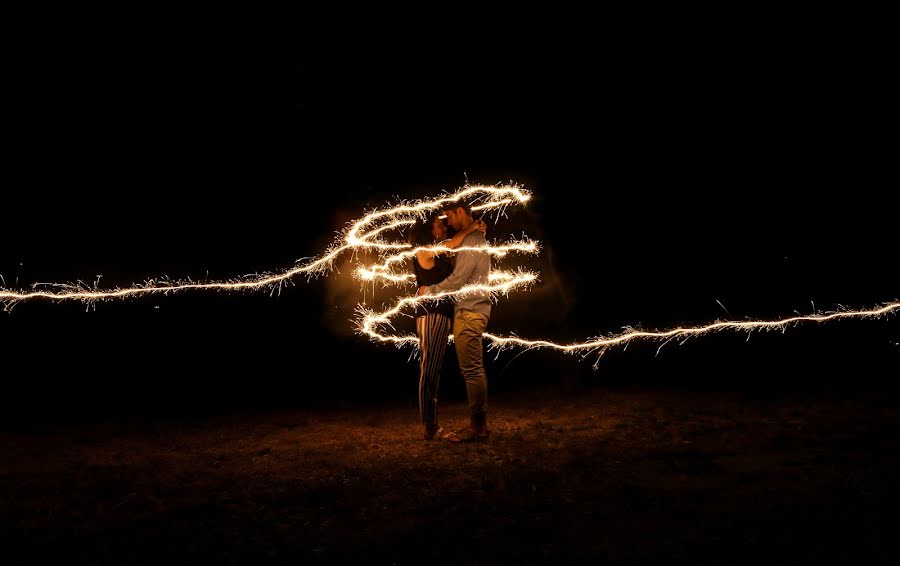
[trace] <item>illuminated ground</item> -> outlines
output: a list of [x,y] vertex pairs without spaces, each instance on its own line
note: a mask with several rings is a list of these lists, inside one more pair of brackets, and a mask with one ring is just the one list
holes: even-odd
[[[650,559],[693,562],[894,562],[898,548],[897,518],[900,513],[900,409],[895,401],[873,394],[750,395],[647,390],[595,390],[573,394],[533,392],[493,398],[493,437],[487,444],[466,446],[420,442],[414,407],[357,408],[101,425],[3,432],[0,471],[2,530],[14,544],[3,548],[23,561],[54,563],[192,563],[208,557],[219,563],[292,563],[346,561],[354,558],[390,563],[486,564],[548,562],[589,557],[639,561]],[[444,424],[462,423],[463,405],[456,403],[443,406]]]

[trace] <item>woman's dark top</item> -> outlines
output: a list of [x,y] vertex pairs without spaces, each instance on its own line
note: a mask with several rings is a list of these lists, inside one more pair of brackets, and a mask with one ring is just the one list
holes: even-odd
[[[450,275],[453,271],[453,266],[449,258],[443,255],[439,255],[435,257],[435,265],[430,269],[425,269],[421,267],[416,256],[412,258],[413,267],[417,282],[418,287],[433,285],[442,281]],[[429,301],[421,302],[416,307],[415,317],[422,316],[428,313],[434,313],[443,314],[451,318],[453,317],[454,305],[452,299],[446,298],[437,303]]]

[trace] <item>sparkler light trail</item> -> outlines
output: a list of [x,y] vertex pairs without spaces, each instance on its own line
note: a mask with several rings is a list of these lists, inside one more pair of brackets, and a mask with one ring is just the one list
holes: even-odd
[[[373,250],[380,251],[405,249],[414,254],[409,244],[386,242],[377,238],[384,232],[405,227],[415,222],[430,211],[438,210],[446,203],[459,200],[478,201],[477,210],[502,210],[510,204],[527,202],[532,194],[517,184],[492,186],[468,185],[457,191],[434,200],[405,203],[387,209],[373,211],[360,220],[351,224],[330,248],[319,257],[281,272],[249,276],[245,278],[201,283],[187,280],[152,279],[144,283],[125,288],[102,290],[86,287],[83,283],[50,284],[62,291],[37,290],[38,283],[31,292],[22,292],[0,287],[0,300],[7,309],[20,302],[40,299],[56,301],[80,301],[90,303],[102,300],[121,299],[143,295],[194,290],[206,291],[211,290],[227,291],[269,289],[274,290],[298,275],[305,275],[310,278],[326,274],[333,268],[334,260],[345,251]],[[505,252],[502,248],[491,253],[501,254]],[[526,246],[524,242],[516,245]]]
[[[436,199],[404,203],[393,207],[374,211],[350,225],[321,256],[281,272],[250,276],[238,279],[200,283],[192,281],[151,280],[131,287],[106,290],[86,287],[82,284],[54,284],[60,291],[33,290],[29,292],[21,292],[0,287],[0,301],[8,308],[20,302],[40,299],[60,302],[75,300],[90,304],[100,300],[120,299],[156,293],[168,293],[192,290],[214,290],[227,291],[269,289],[273,292],[296,276],[305,275],[310,278],[326,274],[332,269],[336,258],[344,252],[374,251],[380,263],[360,266],[355,272],[356,277],[365,282],[380,281],[384,286],[412,284],[415,279],[414,274],[398,270],[418,251],[456,253],[466,250],[477,250],[501,259],[511,253],[535,254],[540,250],[537,242],[526,239],[474,248],[467,247],[452,249],[440,245],[415,248],[406,243],[386,240],[382,237],[394,230],[402,230],[448,203],[462,201],[474,204],[472,210],[503,212],[508,205],[527,203],[532,194],[517,184],[499,186],[468,186]],[[789,326],[806,322],[821,323],[843,318],[867,318],[884,316],[900,310],[900,301],[869,309],[816,313],[771,320],[718,321],[706,325],[653,331],[629,329],[621,333],[595,337],[586,341],[563,344],[541,339],[535,340],[484,333],[490,348],[500,351],[509,348],[538,349],[547,348],[571,354],[604,353],[609,347],[624,346],[635,340],[663,341],[661,347],[672,340],[684,341],[690,338],[725,330],[745,331],[785,329]],[[520,271],[493,271],[487,284],[469,285],[457,291],[428,296],[408,296],[397,299],[392,307],[379,312],[358,305],[357,331],[373,340],[403,346],[418,347],[418,338],[413,335],[400,336],[384,333],[382,327],[393,327],[391,320],[419,302],[450,299],[478,292],[488,292],[493,298],[532,285],[539,278],[534,272]]]
[[[547,340],[531,340],[513,336],[501,336],[488,333],[483,334],[490,348],[499,351],[515,347],[530,349],[552,349],[566,353],[588,355],[597,351],[601,356],[609,347],[626,346],[635,340],[649,340],[662,341],[660,348],[676,338],[683,343],[690,338],[725,330],[745,331],[785,329],[792,325],[805,322],[826,322],[842,318],[866,318],[884,316],[900,309],[900,301],[869,309],[816,313],[772,320],[717,321],[706,325],[655,331],[628,329],[622,333],[595,337],[586,341],[562,344]],[[392,343],[399,347],[406,346],[418,347],[419,341],[416,335],[399,336],[382,332],[381,326],[393,327],[391,320],[407,309],[419,303],[458,297],[477,292],[489,292],[492,297],[529,286],[537,280],[537,274],[529,272],[492,271],[488,284],[466,286],[458,291],[442,293],[438,295],[402,297],[391,307],[379,312],[359,306],[358,332],[375,341]],[[453,253],[474,248],[451,249],[441,246],[431,246],[396,253],[383,260],[380,264],[359,268],[355,275],[366,281],[381,280],[385,286],[393,284],[412,284],[415,280],[414,273],[397,273],[393,268],[404,263],[419,250]],[[538,253],[538,243],[528,240],[509,242],[503,245],[473,249],[502,258],[509,252]]]
[[[887,315],[900,309],[900,302],[892,302],[876,308],[804,315],[772,320],[720,321],[701,326],[681,327],[658,331],[628,330],[622,333],[595,337],[583,342],[562,344],[546,340],[530,340],[518,337],[507,337],[483,333],[490,349],[500,351],[517,346],[527,350],[548,348],[571,354],[579,353],[585,356],[598,351],[601,356],[609,347],[624,346],[635,340],[663,340],[661,347],[673,339],[681,338],[683,343],[689,338],[724,330],[734,330],[751,332],[755,330],[783,330],[792,325],[804,322],[826,322],[842,318],[873,318]],[[378,331],[378,325],[390,324],[390,320],[405,308],[421,302],[476,292],[507,293],[513,289],[531,284],[537,278],[536,274],[524,272],[516,276],[503,275],[504,283],[492,285],[475,285],[464,287],[458,292],[427,296],[406,297],[398,301],[391,309],[378,313],[361,308],[362,317],[358,326],[359,331],[374,340],[393,343],[399,346],[408,345],[417,346],[419,341],[415,335],[397,336],[383,334]]]

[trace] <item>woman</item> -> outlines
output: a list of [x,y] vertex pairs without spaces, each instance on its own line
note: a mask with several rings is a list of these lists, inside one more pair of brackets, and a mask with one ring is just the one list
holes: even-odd
[[[421,302],[416,309],[416,329],[420,344],[419,404],[422,421],[425,427],[424,440],[440,439],[443,429],[437,423],[437,399],[441,370],[453,319],[453,303],[446,299],[436,303],[429,301]],[[410,231],[409,241],[415,248],[438,244],[448,248],[458,248],[468,234],[475,230],[485,231],[487,225],[482,221],[477,221],[468,228],[447,239],[447,228],[436,213],[424,223],[419,223]],[[447,253],[419,250],[411,260],[417,283],[417,288],[441,282],[453,272],[453,265]]]

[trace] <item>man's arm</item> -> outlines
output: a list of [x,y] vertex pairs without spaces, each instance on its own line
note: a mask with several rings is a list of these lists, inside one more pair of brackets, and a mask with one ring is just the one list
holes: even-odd
[[468,282],[475,267],[478,259],[476,255],[484,252],[470,250],[466,250],[458,253],[456,262],[453,272],[444,280],[434,285],[423,287],[424,291],[418,294],[435,294],[456,291],[463,287]]

